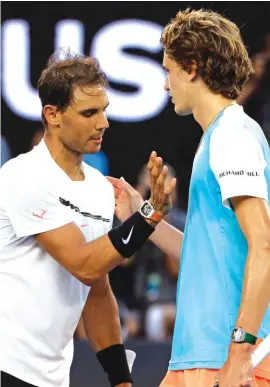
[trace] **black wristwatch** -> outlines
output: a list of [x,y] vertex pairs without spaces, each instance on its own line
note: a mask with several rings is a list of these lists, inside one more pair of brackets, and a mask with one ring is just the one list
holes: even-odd
[[256,344],[257,338],[257,337],[245,331],[244,329],[235,327],[237,328],[235,328],[233,329],[231,337],[231,340],[236,343],[248,343],[254,345]]

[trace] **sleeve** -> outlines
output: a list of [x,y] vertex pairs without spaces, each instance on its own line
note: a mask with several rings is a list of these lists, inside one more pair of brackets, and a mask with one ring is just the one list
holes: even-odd
[[74,212],[67,206],[63,205],[60,200],[59,196],[55,190],[36,185],[33,189],[34,182],[30,183],[25,182],[23,186],[18,187],[18,184],[10,184],[7,192],[4,208],[15,232],[18,237],[23,237],[49,231],[58,228],[74,221]]
[[219,184],[221,192],[223,204],[230,208],[228,199],[239,196],[247,196],[260,198],[268,200],[267,184],[264,172],[266,163],[261,145],[253,134],[242,128],[234,131],[230,128],[218,128],[212,134],[210,142],[210,166]]

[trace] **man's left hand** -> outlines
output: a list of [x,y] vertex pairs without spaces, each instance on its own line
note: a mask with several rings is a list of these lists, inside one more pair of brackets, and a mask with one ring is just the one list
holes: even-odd
[[253,346],[249,344],[242,344],[232,343],[229,351],[229,355],[227,360],[219,372],[217,376],[219,383],[219,387],[252,387],[253,369],[251,357]]

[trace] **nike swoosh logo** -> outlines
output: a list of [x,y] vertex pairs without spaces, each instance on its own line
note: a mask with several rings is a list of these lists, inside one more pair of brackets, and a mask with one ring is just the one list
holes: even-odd
[[129,234],[127,238],[126,239],[122,238],[122,242],[125,244],[128,244],[130,240],[130,239],[133,231],[134,225],[131,229]]

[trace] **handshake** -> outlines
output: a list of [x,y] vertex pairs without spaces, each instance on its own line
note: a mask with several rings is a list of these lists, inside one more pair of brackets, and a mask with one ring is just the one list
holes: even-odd
[[168,170],[167,166],[163,165],[163,160],[153,151],[150,156],[148,163],[148,168],[150,180],[150,185],[151,195],[147,204],[147,201],[142,208],[144,201],[140,194],[129,184],[122,178],[119,179],[111,177],[106,177],[110,181],[114,188],[115,202],[115,214],[120,221],[123,222],[131,216],[135,212],[141,208],[141,210],[146,218],[148,218],[155,223],[157,223],[165,216],[169,213],[172,207],[171,193],[176,188],[176,178],[173,178],[167,183]]

